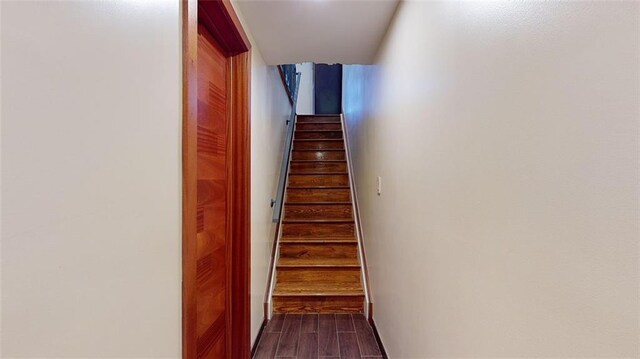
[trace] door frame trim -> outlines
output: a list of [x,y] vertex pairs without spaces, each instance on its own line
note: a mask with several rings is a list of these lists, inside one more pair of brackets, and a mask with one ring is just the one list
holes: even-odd
[[181,0],[182,56],[182,273],[182,356],[189,359],[197,357],[196,310],[196,279],[197,254],[196,249],[197,219],[197,79],[198,22],[203,24],[226,53],[228,60],[229,88],[227,101],[228,115],[227,169],[228,189],[227,221],[229,250],[229,272],[227,276],[230,290],[228,299],[230,318],[226,318],[230,334],[226,344],[229,358],[249,358],[250,352],[250,155],[250,43],[229,0],[200,1],[196,0]]

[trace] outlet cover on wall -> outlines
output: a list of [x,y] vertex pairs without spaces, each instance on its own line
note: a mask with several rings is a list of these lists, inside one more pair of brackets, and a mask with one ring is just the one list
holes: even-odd
[[381,195],[382,189],[381,177],[379,175],[377,178],[377,187],[376,185],[377,190],[377,194],[380,195]]

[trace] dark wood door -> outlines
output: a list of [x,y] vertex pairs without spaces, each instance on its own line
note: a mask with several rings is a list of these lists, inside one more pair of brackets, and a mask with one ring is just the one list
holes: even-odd
[[230,299],[230,247],[228,231],[228,187],[227,138],[228,134],[227,91],[228,86],[227,65],[228,60],[219,45],[202,25],[198,29],[197,150],[197,238],[196,251],[197,255],[196,278],[196,312],[197,358],[227,358],[229,349]]

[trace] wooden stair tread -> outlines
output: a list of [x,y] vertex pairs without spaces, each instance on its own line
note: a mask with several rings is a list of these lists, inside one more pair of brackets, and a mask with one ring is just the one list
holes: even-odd
[[329,290],[321,291],[307,291],[309,292],[301,291],[296,291],[274,290],[273,295],[275,297],[301,296],[312,296],[325,297],[329,296],[334,297],[340,296],[349,297],[360,297],[364,296],[364,290],[355,290],[347,291],[349,290],[339,291],[333,291]]
[[359,259],[355,257],[351,258],[338,258],[316,257],[283,257],[281,256],[278,261],[277,267],[327,267],[331,268],[348,267],[360,267]]
[[351,286],[347,287],[343,285],[325,285],[311,284],[303,282],[292,282],[287,283],[277,283],[273,293],[274,296],[364,296],[364,291],[361,284]]
[[340,123],[342,122],[340,117],[330,116],[313,116],[315,115],[307,116],[301,116],[299,114],[296,120],[296,123],[322,123],[326,122],[333,123]]
[[345,163],[348,161],[344,160],[292,160],[289,162],[296,163],[303,163],[326,162],[334,162]]
[[350,189],[350,186],[346,185],[342,185],[324,186],[294,186],[290,185],[286,188],[289,189],[303,189],[318,190],[339,189]]
[[336,201],[332,202],[285,202],[285,206],[290,205],[298,206],[313,205],[349,205],[353,204],[349,201],[339,202],[334,202]]
[[343,140],[343,134],[341,130],[310,130],[296,129],[294,133],[294,140],[320,140],[324,141],[337,140]]
[[285,219],[281,222],[284,224],[289,223],[353,223],[355,219],[345,219],[340,218],[336,219]]
[[294,149],[291,151],[310,151],[317,152],[334,151],[346,151],[343,149],[338,149],[324,148],[322,149]]
[[[297,129],[294,131],[299,132],[343,132],[340,130],[305,130]],[[327,122],[330,123],[336,123],[334,122]],[[313,122],[316,123],[320,123],[318,122]]]
[[342,139],[295,139],[294,137],[294,141],[307,142],[335,142],[339,141],[341,142],[344,140]]
[[350,244],[357,245],[357,241],[354,237],[334,238],[326,238],[328,239],[320,238],[312,238],[314,239],[294,237],[289,238],[283,237],[280,242],[282,244]]
[[318,124],[331,124],[340,123],[342,122],[338,120],[336,121],[322,121],[304,122],[306,121],[298,122],[295,123],[299,124],[305,124],[309,123]]
[[300,123],[296,123],[295,128],[296,131],[300,130],[301,131],[337,131],[342,132],[342,126],[341,122],[304,122]]
[[347,175],[350,173],[348,172],[299,172],[299,171],[295,173],[289,173],[289,175],[300,176],[325,176],[325,175],[329,176],[342,175]]

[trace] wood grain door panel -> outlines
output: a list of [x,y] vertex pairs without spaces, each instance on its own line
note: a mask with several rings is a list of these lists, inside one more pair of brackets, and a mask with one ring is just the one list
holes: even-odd
[[227,110],[227,59],[219,46],[203,26],[198,26],[198,95],[197,118],[197,222],[196,311],[197,358],[222,358],[227,357],[229,329],[229,248],[227,228],[228,187],[227,154],[228,121]]
[[226,0],[181,0],[182,36],[182,98],[183,102],[182,153],[182,259],[183,286],[182,293],[182,333],[183,359],[205,358],[212,359],[227,358],[248,359],[250,354],[249,321],[249,303],[250,151],[250,122],[249,103],[250,81],[250,44],[230,1]]

